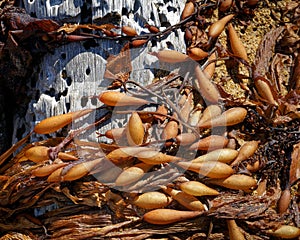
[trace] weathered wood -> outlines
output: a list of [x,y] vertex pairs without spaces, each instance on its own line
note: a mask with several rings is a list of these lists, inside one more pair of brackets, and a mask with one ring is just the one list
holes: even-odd
[[[32,99],[30,103],[25,117],[21,117],[15,119],[13,142],[17,141],[17,134],[20,128],[26,129],[23,135],[27,134],[37,122],[47,117],[84,108],[95,108],[101,104],[93,96],[97,95],[109,85],[110,81],[103,78],[107,56],[118,54],[125,42],[119,42],[107,40],[96,40],[96,46],[87,47],[82,43],[72,43],[56,48],[53,53],[49,53],[44,56],[39,66],[35,69],[38,73],[38,78],[36,84],[36,88],[31,90]],[[148,29],[143,25],[146,23],[157,25],[162,31],[166,26],[175,24],[179,21],[180,15],[185,2],[176,0],[168,1],[158,0],[154,1],[140,0],[130,1],[132,0],[94,1],[90,4],[83,1],[58,0],[54,1],[44,1],[28,0],[23,2],[25,8],[27,12],[40,18],[49,18],[65,22],[73,22],[77,23],[92,22],[96,22],[103,17],[115,12],[121,15],[121,21],[120,26],[127,25],[134,27],[139,34],[149,33]],[[133,70],[130,77],[142,83],[150,82],[153,78],[153,71],[146,68],[161,68],[155,59],[150,57],[146,52],[159,50],[167,47],[182,51],[185,49],[182,30],[177,30],[161,41],[157,42],[156,46],[152,46],[151,41],[145,47],[131,51],[132,66]],[[89,131],[88,135],[90,140],[96,140],[95,131]],[[31,141],[41,140],[43,136],[32,134]],[[86,121],[91,123],[95,119],[95,115],[91,115]],[[74,123],[72,128],[76,128],[79,126]],[[112,124],[118,125],[118,121]]]

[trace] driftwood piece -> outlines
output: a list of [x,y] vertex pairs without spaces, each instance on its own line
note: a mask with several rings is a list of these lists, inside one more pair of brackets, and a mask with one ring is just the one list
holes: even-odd
[[[97,40],[90,44],[85,42],[81,43],[70,43],[56,48],[53,53],[46,54],[42,59],[39,66],[35,67],[37,81],[34,89],[30,87],[31,100],[28,106],[28,110],[25,116],[16,116],[14,123],[13,143],[17,141],[20,135],[25,135],[32,130],[35,124],[47,117],[84,108],[94,108],[99,106],[99,102],[93,97],[106,89],[111,81],[103,78],[108,55],[118,55],[125,42],[105,40]],[[181,1],[150,1],[94,1],[87,3],[83,1],[41,1],[30,0],[22,2],[26,11],[39,18],[49,18],[63,22],[83,23],[87,22],[96,23],[113,19],[112,15],[121,15],[120,26],[127,25],[134,27],[139,34],[148,33],[148,29],[144,27],[145,23],[156,25],[162,30],[166,27],[177,23],[184,5]],[[148,83],[154,78],[153,71],[145,68],[161,68],[146,53],[167,47],[182,51],[185,49],[182,30],[177,30],[161,41],[157,42],[157,46],[152,46],[151,41],[142,49],[137,49],[130,53],[133,71],[129,77],[142,83]],[[95,130],[88,132],[82,139],[96,140]],[[41,140],[43,136],[32,134],[31,141]],[[92,115],[86,120],[87,124],[93,122],[96,116]],[[72,128],[77,128],[76,123]]]

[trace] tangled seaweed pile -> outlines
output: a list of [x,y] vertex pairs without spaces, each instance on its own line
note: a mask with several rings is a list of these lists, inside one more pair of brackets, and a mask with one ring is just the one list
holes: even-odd
[[[107,91],[99,94],[98,99],[102,104],[98,109],[85,109],[48,118],[38,123],[31,133],[48,135],[75,122],[83,127],[68,132],[67,136],[27,144],[17,155],[10,159],[11,155],[29,140],[30,134],[13,146],[0,157],[0,229],[5,235],[0,239],[9,239],[12,235],[25,239],[102,239],[106,238],[137,239],[155,238],[190,239],[249,239],[296,238],[300,235],[298,181],[299,177],[300,136],[299,121],[300,76],[299,49],[300,5],[295,2],[289,2],[282,11],[282,16],[289,16],[290,23],[281,18],[281,25],[269,31],[261,40],[251,65],[246,49],[235,29],[250,22],[257,9],[266,3],[257,1],[210,1],[188,1],[183,11],[180,23],[163,31],[148,25],[149,34],[140,36],[130,27],[122,26],[122,36],[117,33],[118,27],[111,24],[100,25],[62,25],[48,20],[48,28],[39,29],[38,41],[50,46],[61,41],[82,41],[95,38],[127,39],[128,43],[121,54],[108,62],[105,74],[112,82]],[[178,27],[184,31],[187,49],[186,54],[171,49],[148,53],[164,64],[178,65],[178,71],[164,72],[149,85],[143,86],[122,72],[116,72],[115,63],[133,48],[142,46],[149,41],[156,41]],[[112,117],[124,117],[129,120],[122,127],[101,131]],[[81,141],[77,136],[93,128],[98,128],[99,139],[93,142]],[[243,93],[238,97],[228,89],[228,79],[225,75],[230,77]],[[97,113],[95,122],[84,126],[86,115]],[[26,25],[27,28],[41,28],[32,18]],[[28,36],[10,34],[17,41],[21,38],[25,43]],[[219,14],[218,21],[213,18],[216,10]],[[228,73],[220,73],[220,68]]]

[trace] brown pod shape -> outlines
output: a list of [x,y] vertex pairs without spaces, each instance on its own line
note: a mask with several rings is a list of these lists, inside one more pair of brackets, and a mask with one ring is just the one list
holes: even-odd
[[292,239],[296,238],[300,236],[300,228],[294,226],[286,225],[281,225],[280,227],[273,231],[274,230],[269,230],[268,233],[273,236],[276,237],[286,239]]
[[69,161],[74,161],[78,160],[78,157],[74,156],[74,155],[63,152],[59,152],[58,154],[58,158],[62,160]]
[[194,82],[196,88],[200,93],[203,98],[208,101],[214,104],[214,103],[218,103],[220,96],[219,92],[217,88],[206,75],[201,69],[199,65],[198,64],[195,68],[195,72],[196,78]]
[[163,193],[155,191],[151,192],[147,192],[140,195],[133,200],[132,203],[137,206],[141,208],[148,209],[152,209],[163,208],[167,206],[172,202],[172,198],[168,196],[167,196]]
[[170,120],[166,125],[164,129],[163,128],[162,137],[164,139],[168,139],[175,138],[178,134],[178,122],[173,120]]
[[208,53],[203,50],[202,49],[197,47],[193,47],[188,50],[188,56],[192,59],[196,61],[198,61],[202,60],[207,57],[208,57]]
[[115,165],[110,168],[103,171],[99,173],[99,176],[97,173],[97,178],[100,182],[105,183],[111,183],[115,181],[116,181],[117,177],[122,173],[122,169],[118,166]]
[[181,108],[180,109],[180,113],[181,119],[185,122],[187,122],[189,118],[191,112],[194,108],[193,94],[191,93],[190,92],[186,98],[186,96],[182,96],[182,101],[183,103]]
[[125,93],[110,91],[106,92],[103,92],[103,93],[99,95],[99,100],[103,103],[109,106],[123,106],[140,105],[144,105],[150,103],[146,100],[142,99],[126,95]]
[[228,219],[230,220],[226,220],[229,232],[229,234],[230,240],[245,240],[245,238],[240,229],[236,223],[234,219]]
[[143,220],[149,223],[157,225],[164,225],[182,221],[197,217],[198,216],[202,214],[202,211],[183,211],[171,209],[156,209],[148,212],[143,216]]
[[145,28],[146,26],[148,30],[152,33],[156,33],[160,32],[159,28],[155,26],[147,24],[145,24]]
[[224,112],[219,116],[216,117],[212,119],[202,123],[198,125],[201,128],[209,128],[221,126],[232,126],[240,123],[243,122],[247,114],[247,110],[245,108],[239,107],[233,107],[235,108],[231,108]]
[[257,181],[252,177],[246,175],[240,174],[234,174],[224,179],[213,179],[209,180],[209,183],[215,184],[227,188],[235,190],[242,190],[248,192],[253,188],[256,188],[257,186]]
[[62,173],[63,167],[59,168],[55,170],[48,176],[47,181],[48,182],[60,182],[62,179]]
[[141,119],[138,113],[137,112],[133,112],[128,121],[126,129],[126,135],[128,143],[131,146],[139,145],[143,143],[144,138],[145,134],[144,127]]
[[38,133],[39,134],[48,134],[56,131],[69,124],[74,120],[79,118],[93,111],[92,109],[88,109],[84,110],[81,110],[77,111],[50,117],[43,120],[34,127],[34,132]]
[[214,52],[208,57],[208,61],[213,61],[214,62],[212,62],[205,67],[203,71],[210,80],[213,76],[214,75],[216,62],[214,61],[213,60],[217,59],[216,58],[216,52]]
[[128,36],[137,36],[138,35],[136,31],[136,30],[131,27],[127,26],[123,26],[122,28],[122,32]]
[[219,107],[221,106],[215,105],[209,105],[203,112],[203,113],[200,119],[198,124],[200,125],[205,122],[209,121],[214,118],[221,115],[222,111],[223,110]]
[[155,56],[156,56],[160,61],[170,63],[177,63],[187,61],[190,59],[188,55],[182,53],[175,50],[160,50],[162,51],[148,53]]
[[232,5],[232,0],[221,0],[219,1],[219,5],[218,7],[219,11],[224,12],[229,9]]
[[199,140],[200,141],[196,142],[190,146],[190,149],[193,150],[195,149],[200,150],[212,150],[222,148],[227,145],[228,141],[228,139],[222,136],[216,135],[211,135],[209,136]]
[[169,195],[181,205],[188,209],[188,210],[197,211],[201,211],[205,210],[204,205],[195,197],[182,191],[176,190],[168,187],[162,186],[162,190]]
[[196,127],[198,124],[200,117],[201,119],[202,114],[202,110],[197,108],[197,107],[193,109],[189,115],[188,122],[191,126]]
[[220,149],[214,150],[198,157],[192,160],[191,162],[211,161],[217,161],[225,163],[229,163],[233,161],[236,157],[238,155],[238,151],[233,149],[227,148],[224,148]]
[[204,161],[202,162],[197,163],[185,162],[177,162],[177,166],[178,165],[183,168],[211,178],[224,178],[228,177],[234,173],[234,170],[229,166],[227,164],[215,161]]
[[219,193],[218,191],[209,187],[204,184],[197,181],[190,181],[180,184],[180,189],[186,193],[195,196],[211,196],[218,195]]
[[110,37],[115,37],[119,35],[120,34],[118,34],[115,32],[111,30],[102,29],[101,31],[106,35]]
[[190,2],[186,3],[181,15],[181,20],[183,20],[192,15],[195,11],[195,7],[193,3],[194,2]]
[[228,28],[228,32],[230,43],[231,49],[234,55],[243,59],[248,62],[249,61],[246,50],[243,44],[233,26],[230,22],[227,27]]
[[191,30],[188,28],[186,28],[184,37],[186,41],[190,41],[194,38],[193,37]]
[[285,190],[281,192],[281,196],[278,202],[278,212],[281,214],[285,213],[287,210],[290,204],[291,200],[291,193],[289,188],[285,189]]
[[229,14],[231,15],[228,15],[219,20],[212,24],[209,28],[208,36],[212,38],[215,38],[219,36],[224,29],[226,24],[234,17],[234,14]]
[[195,134],[193,133],[183,133],[178,135],[177,134],[176,139],[175,137],[177,143],[183,146],[188,145],[194,142],[197,138]]
[[101,163],[101,162],[105,160],[103,158],[99,158],[94,160],[81,163],[74,165],[63,177],[63,181],[71,181],[79,179],[84,176],[89,174],[94,167]]
[[55,164],[52,164],[40,167],[36,169],[35,168],[32,172],[32,175],[38,177],[44,177],[49,175],[56,170],[65,166],[69,164],[67,163],[59,163]]
[[137,181],[144,176],[144,174],[153,166],[148,164],[143,163],[139,163],[122,171],[115,181],[115,185],[118,186],[125,186],[129,184],[133,183]]
[[134,40],[130,43],[132,47],[139,47],[147,43],[148,41],[148,39],[137,39],[139,40]]
[[112,151],[106,155],[106,158],[115,163],[119,163],[127,160],[133,157],[136,157],[138,152],[143,151],[147,151],[152,150],[151,148],[135,146],[136,147],[123,147],[116,149]]
[[278,105],[274,98],[273,92],[272,92],[270,84],[265,80],[261,78],[256,78],[254,81],[255,86],[258,93],[263,99],[269,103],[277,106]]
[[44,161],[49,159],[49,148],[45,146],[34,146],[25,151],[25,157],[30,160],[36,163]]
[[255,6],[258,2],[260,0],[247,0],[247,5],[250,6]]
[[249,141],[245,143],[244,143],[239,150],[239,153],[235,160],[231,163],[231,166],[235,166],[239,164],[241,162],[247,159],[253,155],[257,149],[258,147],[259,141]]
[[136,157],[143,162],[147,164],[153,164],[153,165],[165,163],[177,161],[182,160],[182,158],[165,154],[161,152],[159,152],[155,150],[152,150],[148,151],[143,151],[136,154]]
[[253,172],[255,172],[259,170],[261,166],[260,165],[260,161],[258,160],[256,161],[252,164],[252,165],[248,163],[246,167],[248,171]]
[[105,132],[105,136],[110,139],[116,140],[119,139],[124,136],[125,132],[125,127],[121,128],[117,128],[108,130]]

